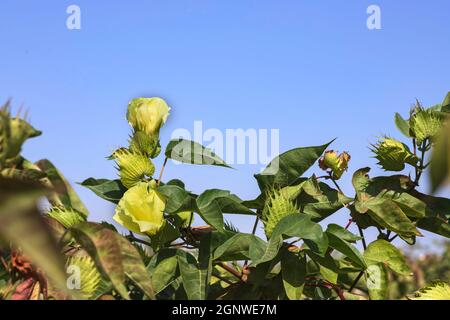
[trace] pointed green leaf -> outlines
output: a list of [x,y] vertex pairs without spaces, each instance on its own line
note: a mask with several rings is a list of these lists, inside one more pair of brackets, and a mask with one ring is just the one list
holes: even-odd
[[309,216],[302,214],[291,214],[282,219],[277,225],[274,230],[267,246],[261,258],[252,263],[253,266],[269,261],[270,261],[276,257],[283,242],[283,236],[290,237],[288,238],[297,237],[303,239],[306,245],[313,251],[318,254],[323,256],[325,254],[328,247],[328,240],[320,225],[312,221]]
[[158,192],[162,194],[167,200],[165,210],[167,213],[172,214],[188,211],[196,211],[196,205],[194,197],[188,192],[183,188],[179,186],[166,184],[158,188]]
[[243,205],[240,199],[228,191],[215,189],[204,191],[196,200],[198,209],[197,211],[202,218],[211,226],[215,228],[219,231],[223,231],[224,226],[223,217],[223,213],[233,213],[254,215],[255,213]]
[[266,247],[266,243],[261,239],[255,235],[249,234],[238,233],[226,241],[215,250],[213,258],[215,260],[226,261],[230,261],[251,260],[260,257],[264,251]]
[[175,160],[183,163],[201,165],[211,165],[232,168],[228,165],[210,149],[206,148],[198,143],[193,141],[182,139],[177,139],[169,142],[166,148],[165,155],[167,158]]
[[299,148],[288,151],[275,158],[262,173],[255,175],[255,177],[261,190],[265,190],[272,185],[277,185],[278,187],[282,187],[290,185],[311,167],[320,157],[326,149],[334,140],[324,145],[313,147]]
[[122,184],[119,180],[115,180],[99,179],[89,178],[81,183],[82,186],[86,187],[92,191],[97,195],[103,199],[117,204],[123,196],[123,195],[127,190]]

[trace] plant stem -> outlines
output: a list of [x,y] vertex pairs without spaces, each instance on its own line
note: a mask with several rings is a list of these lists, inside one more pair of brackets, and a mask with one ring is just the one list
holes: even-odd
[[416,175],[414,183],[415,186],[419,186],[419,182],[421,177],[423,173],[424,168],[425,156],[428,146],[428,144],[427,139],[423,141],[420,148],[418,149],[421,151],[421,155],[420,159],[419,164],[420,165],[416,166]]
[[349,221],[345,228],[347,231],[349,229],[353,222],[353,219],[349,219]]
[[359,226],[358,225],[358,230],[360,235],[362,239],[361,239],[363,246],[364,250],[368,249],[367,248],[367,246],[363,231],[361,227]]
[[361,271],[355,279],[355,280],[349,290],[349,293],[351,293],[354,289],[364,274],[364,271]]
[[338,189],[339,193],[343,194],[343,191],[342,190],[335,179],[333,178],[331,173],[329,173],[329,179],[331,179],[331,180],[336,187]]
[[398,237],[399,237],[398,233],[397,235],[393,236],[392,238],[387,241],[391,242],[393,241]]
[[163,165],[160,172],[159,178],[157,184],[158,188],[160,186],[162,179],[162,178],[164,171],[166,165],[167,165],[168,160],[167,156],[164,161]]
[[144,240],[137,238],[132,234],[131,233],[128,237],[127,235],[127,239],[132,242],[135,242],[146,245],[147,246],[151,247],[151,244],[148,242]]
[[224,263],[220,262],[216,264],[222,268],[227,271],[238,279],[242,282],[242,277],[241,273],[236,270],[233,268]]

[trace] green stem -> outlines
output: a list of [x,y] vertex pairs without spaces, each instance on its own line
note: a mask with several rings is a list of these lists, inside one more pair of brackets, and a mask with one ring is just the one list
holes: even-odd
[[360,280],[364,274],[364,271],[361,271],[355,279],[355,280],[349,290],[349,293],[351,293],[355,288]]
[[[252,231],[252,235],[255,235],[259,221],[259,213],[257,213],[254,225]],[[244,268],[248,266],[248,262],[250,261],[246,260],[244,264]]]
[[151,244],[148,242],[144,240],[137,238],[132,234],[130,234],[130,235],[126,237],[129,241],[134,242],[135,242],[146,245],[147,246],[151,247]]
[[164,170],[167,164],[168,160],[167,156],[164,161],[163,165],[160,172],[159,178],[157,184],[158,188],[160,186],[162,179],[162,175],[163,177]]

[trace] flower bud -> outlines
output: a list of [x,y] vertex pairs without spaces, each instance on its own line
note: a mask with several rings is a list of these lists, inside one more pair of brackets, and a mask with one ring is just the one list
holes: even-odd
[[394,139],[387,137],[383,137],[385,138],[380,139],[377,144],[373,145],[371,151],[375,154],[375,158],[379,161],[378,163],[383,169],[391,171],[402,171],[407,163],[415,167],[419,159],[409,150],[408,146]]
[[416,111],[410,118],[410,129],[418,144],[421,144],[424,140],[429,139],[433,142],[439,133],[442,127],[443,127],[444,119],[443,115],[439,112],[435,110],[431,109],[424,109],[420,107]]
[[134,153],[127,149],[122,148],[114,152],[113,157],[115,159],[118,166],[120,178],[121,181],[124,186],[129,189],[141,181],[146,177],[150,177],[155,173],[155,168],[153,164],[150,159],[146,156],[140,153]]
[[348,170],[348,164],[351,158],[351,156],[346,152],[341,153],[339,156],[335,150],[330,150],[325,152],[324,156],[319,160],[319,165],[321,169],[326,171],[331,170],[332,175],[333,179],[338,180],[342,177],[343,173]]
[[156,191],[156,184],[154,180],[151,183],[141,182],[137,184],[126,192],[125,193],[116,208],[116,212],[113,218],[114,220],[126,228],[133,232],[150,236],[153,236],[159,233],[165,223],[164,214],[166,200],[160,193]]
[[21,153],[22,146],[27,139],[39,136],[41,132],[32,127],[29,123],[18,116],[14,118],[11,118],[9,110],[9,103],[8,103],[1,108],[0,109],[0,165],[7,160],[14,160]]
[[169,115],[170,108],[163,99],[154,97],[156,98],[138,98],[131,101],[128,106],[127,117],[129,124],[133,127],[135,131],[141,131],[146,133],[149,135],[158,135],[160,128],[166,121]]

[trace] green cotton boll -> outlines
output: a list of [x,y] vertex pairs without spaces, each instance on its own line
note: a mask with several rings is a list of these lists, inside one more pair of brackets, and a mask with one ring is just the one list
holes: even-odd
[[170,112],[170,108],[164,100],[157,97],[151,98],[138,98],[134,99],[129,103],[127,113],[127,119],[129,123],[134,129],[136,131],[141,131],[146,133],[149,135],[157,135],[162,125],[166,122]]
[[113,219],[130,231],[144,235],[153,236],[157,235],[165,225],[164,213],[166,201],[165,197],[163,195],[156,191],[156,183],[154,180],[149,183],[141,182],[131,188],[124,194],[117,207]]
[[411,131],[416,140],[418,144],[420,144],[427,139],[429,139],[434,142],[440,131],[442,127],[444,122],[444,118],[441,112],[431,109],[426,109],[420,108],[410,117],[410,125]]
[[264,224],[264,228],[267,238],[271,237],[273,231],[278,223],[285,217],[291,214],[300,212],[299,207],[288,197],[286,193],[281,190],[273,190],[268,193],[268,197],[262,214],[262,220]]
[[145,154],[151,158],[156,158],[160,154],[161,148],[158,135],[150,135],[144,132],[140,131],[136,131],[131,138],[130,143],[130,149],[132,152]]
[[386,171],[401,171],[405,169],[405,164],[409,164],[415,166],[419,160],[410,150],[407,145],[395,139],[387,137],[384,137],[379,140],[376,145],[372,145],[371,151],[375,154],[375,158],[378,160],[378,164]]
[[155,171],[155,167],[149,158],[145,154],[131,152],[130,150],[122,148],[113,153],[113,158],[115,159],[118,166],[120,179],[122,183],[126,188],[130,189],[146,177],[152,177]]

